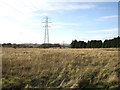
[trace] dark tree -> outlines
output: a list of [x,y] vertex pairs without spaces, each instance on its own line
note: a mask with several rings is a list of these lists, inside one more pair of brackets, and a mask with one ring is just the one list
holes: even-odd
[[86,48],[86,43],[84,41],[80,41],[78,42],[79,48]]
[[77,40],[73,40],[75,41],[72,41],[71,46],[71,48],[78,48],[79,47],[78,44]]
[[100,40],[91,40],[90,42],[89,40],[86,47],[89,48],[101,48],[102,46],[102,41]]
[[107,40],[104,41],[102,47],[105,48],[115,48],[120,47],[120,37],[118,35],[118,37],[113,39]]

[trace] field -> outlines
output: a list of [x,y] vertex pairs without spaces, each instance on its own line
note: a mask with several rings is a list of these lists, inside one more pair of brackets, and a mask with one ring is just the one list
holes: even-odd
[[71,48],[61,49],[57,48],[55,49],[51,48],[49,49],[29,48],[15,48],[17,49],[11,48],[2,48],[2,87],[5,88],[101,88],[103,89],[118,88],[120,83],[118,75],[120,70],[118,59],[118,49],[114,48],[115,49],[111,48],[110,49],[106,48],[105,49],[101,48],[93,49],[69,49]]

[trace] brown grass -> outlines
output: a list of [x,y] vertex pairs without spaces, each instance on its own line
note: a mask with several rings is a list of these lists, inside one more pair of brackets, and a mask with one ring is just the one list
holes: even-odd
[[68,49],[70,48],[64,49],[49,49],[29,48],[16,48],[18,49],[10,48],[3,48],[2,53],[3,54],[2,59],[3,67],[2,71],[3,75],[2,79],[3,81],[3,88],[41,88],[48,87],[53,88],[51,87],[60,88],[114,88],[118,87],[119,81],[118,76],[118,72],[120,69],[118,65],[118,49]]

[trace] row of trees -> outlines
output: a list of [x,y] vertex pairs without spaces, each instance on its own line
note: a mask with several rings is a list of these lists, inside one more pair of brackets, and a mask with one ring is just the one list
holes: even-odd
[[73,40],[71,44],[71,48],[115,48],[120,47],[120,38],[118,35],[118,37],[113,39],[107,40],[106,39],[103,43],[102,40],[92,40],[87,42],[87,43],[83,41],[81,41]]
[[42,48],[50,48],[57,47],[61,47],[61,45],[59,44],[42,44],[37,47]]
[[9,43],[6,43],[2,44],[2,47],[7,47],[20,48],[33,48],[33,46],[28,44],[13,44]]
[[59,47],[64,47],[59,44],[13,44],[9,43],[5,43],[1,45],[3,46],[1,47],[7,47],[20,48],[46,48]]
[[[105,40],[103,43],[102,40],[92,40],[87,42],[87,43],[83,41],[79,41],[75,40],[72,41],[70,46],[72,47],[70,48],[109,48],[120,47],[120,37],[119,36],[116,38],[112,38],[114,39]],[[17,44],[5,43],[1,45],[3,46],[1,47],[6,47],[21,48],[48,48],[61,47],[59,48],[64,47],[66,47],[59,44]]]

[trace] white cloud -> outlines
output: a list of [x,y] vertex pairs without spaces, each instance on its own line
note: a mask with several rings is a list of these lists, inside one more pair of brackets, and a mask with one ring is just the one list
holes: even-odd
[[106,29],[97,31],[95,30],[96,31],[91,31],[87,32],[86,36],[85,37],[81,37],[81,40],[87,41],[90,40],[102,40],[103,41],[107,39],[113,39],[113,38],[118,36],[118,29],[116,28],[112,29],[108,29],[104,30]]
[[0,3],[0,12],[1,12],[0,16],[7,16],[12,18],[23,24],[24,22],[24,24],[27,23],[31,23],[33,19],[31,18],[37,16],[42,16],[40,17],[45,16],[50,14],[47,13],[41,13],[41,11],[47,10],[59,12],[66,10],[84,9],[86,9],[95,8],[96,6],[92,4],[73,4],[66,2],[60,2],[62,3],[54,2],[48,2],[47,0],[43,1],[45,0],[1,0]]
[[69,26],[79,26],[81,24],[77,23],[68,23],[56,22],[57,23],[53,23],[53,25],[58,25],[67,26],[71,25]]
[[110,29],[95,30],[90,30],[87,32],[89,36],[85,38],[89,38],[89,40],[100,40],[111,39],[118,36],[118,28],[112,28]]
[[1,32],[0,39],[0,43],[9,43],[7,42],[14,43],[33,43],[42,41],[43,37],[42,39],[43,32],[37,31],[33,31],[32,32],[31,27],[28,27],[24,26],[24,27],[14,22],[10,22],[12,21],[6,19],[0,18],[0,22],[1,20],[0,25],[1,25],[0,28]]
[[52,29],[64,28],[62,27],[66,26],[80,26],[82,24],[76,23],[67,23],[59,22],[55,22],[51,24],[50,25]]
[[49,16],[51,15],[47,13],[39,13],[41,14],[37,13],[35,13],[31,16],[37,17],[36,16],[42,17]]
[[115,15],[111,16],[106,16],[100,18],[106,19],[117,18],[118,18],[118,15]]
[[104,16],[97,19],[96,20],[96,21],[100,21],[108,19],[117,18],[118,18],[118,15],[113,15],[109,16]]
[[[56,29],[61,28],[65,26],[80,26],[82,24],[76,23],[69,23],[57,22],[53,22],[52,24],[52,22],[48,24],[49,26],[49,28]],[[30,25],[38,25],[42,27],[44,26],[44,23],[38,22],[37,23],[33,23]]]
[[[71,4],[67,2],[51,2],[48,0],[16,0],[18,1],[14,0],[1,0],[0,3],[0,11],[2,11],[2,14],[5,15],[10,15],[22,13],[22,14],[26,13],[24,14],[30,13],[34,11],[41,10],[66,10],[81,9],[88,9],[96,7],[95,5],[91,4],[78,4],[80,5],[76,4]],[[5,12],[8,11],[9,11],[9,13]]]
[[118,29],[116,28],[111,28],[113,29],[108,29],[96,30],[89,30],[88,33],[95,33],[93,34],[98,33],[107,33],[118,32]]
[[117,37],[110,34],[106,35],[93,35],[90,37],[86,37],[82,39],[86,41],[86,42],[92,40],[102,40],[103,41],[107,39],[114,39],[112,38]]
[[97,7],[93,4],[77,4],[63,3],[53,2],[51,3],[46,4],[48,5],[41,7],[43,8],[39,8],[38,12],[41,10],[56,11],[60,11],[58,10],[62,11],[69,10],[84,9],[89,9]]

